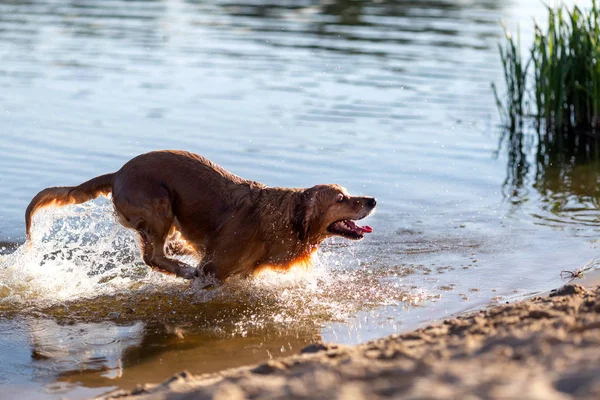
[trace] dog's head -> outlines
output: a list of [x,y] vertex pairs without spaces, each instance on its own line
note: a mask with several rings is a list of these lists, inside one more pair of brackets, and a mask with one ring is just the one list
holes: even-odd
[[370,227],[357,225],[354,221],[367,217],[374,209],[377,201],[372,197],[358,197],[350,196],[344,187],[332,184],[330,185],[318,185],[303,191],[296,209],[295,224],[301,241],[307,240],[319,242],[330,236],[341,236],[349,239],[358,240],[362,239],[365,233],[373,232]]

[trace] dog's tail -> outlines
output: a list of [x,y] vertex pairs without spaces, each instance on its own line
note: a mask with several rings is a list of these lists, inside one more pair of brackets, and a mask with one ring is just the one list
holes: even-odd
[[68,187],[55,187],[47,188],[38,193],[32,200],[26,210],[25,216],[27,240],[31,239],[30,231],[33,214],[40,208],[52,205],[56,206],[60,206],[72,204],[79,204],[96,198],[102,195],[106,195],[112,191],[114,173],[110,173],[92,179],[78,186]]

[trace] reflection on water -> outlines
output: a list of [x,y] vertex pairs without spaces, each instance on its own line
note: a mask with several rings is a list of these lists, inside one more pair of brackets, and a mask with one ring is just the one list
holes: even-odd
[[[28,379],[45,382],[43,390],[47,395],[60,397],[80,386],[96,390],[86,391],[86,395],[103,393],[118,382],[119,387],[132,388],[141,382],[158,381],[185,368],[196,374],[216,372],[231,366],[233,358],[236,365],[252,364],[274,357],[295,353],[308,344],[319,340],[318,328],[282,329],[258,327],[244,335],[224,335],[217,331],[188,326],[136,322],[132,324],[120,324],[112,322],[59,322],[39,317],[0,321],[0,331],[5,338],[7,334],[24,337],[30,354],[3,351],[0,355],[3,370],[0,376],[9,393],[21,381]],[[28,397],[33,390],[25,388],[19,395]],[[0,342],[0,348],[6,350],[3,338]],[[28,378],[22,374],[33,374]]]
[[[534,135],[530,132],[506,132],[507,140],[506,148],[508,155],[508,170],[505,188],[510,201],[517,206],[533,199],[537,200],[540,209],[533,212],[538,224],[549,225],[557,228],[568,227],[576,231],[580,231],[580,235],[595,237],[600,228],[600,140],[592,134],[586,133],[576,134],[572,132],[562,134]],[[531,194],[530,187],[536,190],[539,199]]]
[[[596,255],[593,240],[582,240],[561,227],[572,226],[580,237],[593,238],[597,231],[596,164],[544,161],[544,169],[525,162],[529,143],[519,143],[517,152],[494,159],[496,108],[488,84],[501,76],[496,44],[502,33],[497,21],[504,19],[511,24],[546,12],[539,1],[453,0],[391,1],[202,1],[0,0],[0,370],[1,396],[85,398],[111,388],[162,379],[183,368],[202,373],[293,352],[316,338],[350,344],[374,338],[458,312],[557,287],[561,270],[579,268]],[[321,248],[321,259],[313,272],[289,276],[267,275],[251,281],[236,280],[210,291],[148,270],[140,260],[136,241],[113,220],[107,203],[49,211],[37,222],[35,247],[17,247],[24,237],[23,213],[30,199],[43,187],[75,184],[118,168],[133,155],[159,148],[182,148],[205,155],[235,173],[274,186],[305,186],[333,182],[378,198],[378,212],[368,220],[376,232],[359,244],[336,240]],[[508,164],[510,175],[505,190],[519,207],[503,201],[502,190]]]
[[[130,326],[119,326],[108,323],[78,323],[67,325],[59,325],[55,321],[46,319],[32,319],[25,322],[31,343],[31,356],[34,361],[34,367],[37,371],[52,370],[53,366],[59,370],[53,372],[62,375],[67,375],[82,371],[95,371],[109,379],[120,378],[122,374],[124,353],[131,348],[139,347],[143,338],[144,326],[138,322]],[[5,364],[12,361],[5,359]]]

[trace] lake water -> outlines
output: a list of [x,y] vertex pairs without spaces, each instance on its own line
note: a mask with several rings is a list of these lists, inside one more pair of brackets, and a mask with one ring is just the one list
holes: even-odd
[[[158,382],[183,369],[195,373],[212,372],[293,353],[317,339],[352,344],[408,329],[454,314],[546,291],[562,284],[561,269],[596,268],[600,223],[597,161],[571,165],[530,163],[516,166],[498,145],[501,130],[490,82],[503,78],[496,45],[503,35],[498,21],[505,20],[513,30],[520,21],[524,46],[531,38],[531,17],[546,18],[540,1],[440,0],[363,2],[351,1],[182,1],[60,0],[0,1],[0,255],[0,398],[83,398],[145,382]],[[24,246],[24,210],[31,198],[44,187],[75,184],[118,168],[134,155],[160,148],[184,149],[203,154],[236,174],[274,186],[302,187],[334,182],[344,185],[352,193],[378,197],[378,212],[367,220],[375,232],[360,243],[332,240],[323,249],[313,272],[285,275],[267,274],[250,281],[235,280],[209,291],[148,270],[141,262],[133,236],[114,221],[108,201],[45,211],[37,218],[34,247]]]

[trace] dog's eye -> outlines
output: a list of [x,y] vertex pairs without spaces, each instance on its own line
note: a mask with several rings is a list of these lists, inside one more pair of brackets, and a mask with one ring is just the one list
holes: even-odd
[[345,197],[343,194],[338,194],[336,199],[336,203],[337,202],[339,203],[344,201]]

